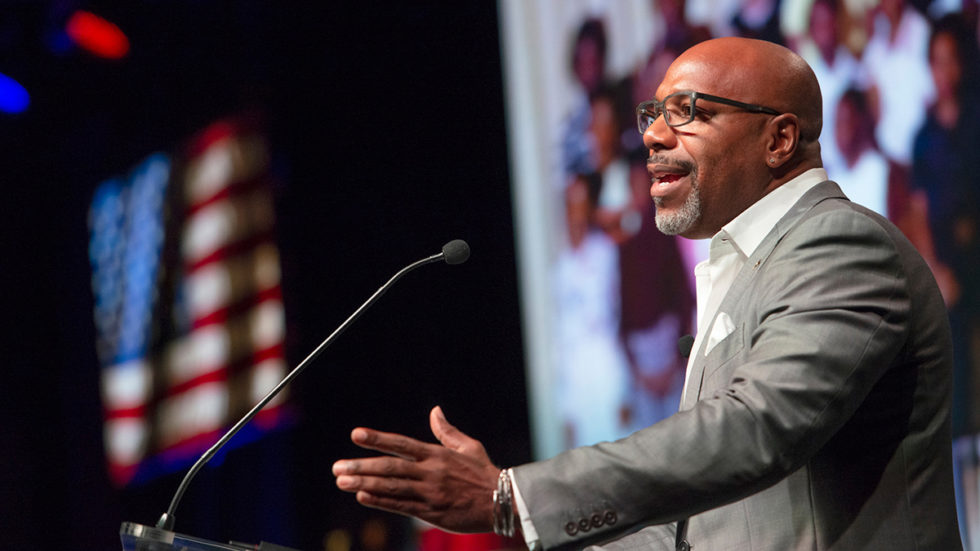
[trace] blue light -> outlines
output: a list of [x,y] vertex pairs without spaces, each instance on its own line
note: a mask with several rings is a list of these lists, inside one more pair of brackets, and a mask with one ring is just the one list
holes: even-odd
[[16,114],[24,112],[27,108],[30,102],[28,91],[23,86],[13,79],[1,73],[0,74],[0,111],[11,114]]

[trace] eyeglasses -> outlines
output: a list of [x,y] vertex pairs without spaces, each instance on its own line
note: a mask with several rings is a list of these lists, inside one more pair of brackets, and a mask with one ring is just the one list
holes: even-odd
[[671,127],[683,126],[692,122],[697,114],[697,100],[705,100],[730,105],[754,113],[763,113],[773,115],[781,115],[779,111],[766,107],[693,91],[682,91],[668,95],[663,101],[651,100],[640,103],[636,109],[638,128],[642,135],[649,127],[662,114],[667,125]]

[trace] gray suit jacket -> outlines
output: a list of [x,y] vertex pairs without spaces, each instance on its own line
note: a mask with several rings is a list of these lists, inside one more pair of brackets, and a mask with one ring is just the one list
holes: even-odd
[[548,460],[514,468],[514,475],[545,549],[576,549],[607,541],[606,549],[673,549],[674,521],[691,516],[687,538],[696,551],[749,550],[960,550],[953,495],[950,434],[951,340],[945,307],[929,268],[900,231],[882,217],[848,201],[836,184],[824,181],[805,194],[753,253],[718,308],[733,320],[734,330],[708,353],[698,350],[680,413],[622,440],[573,450]]

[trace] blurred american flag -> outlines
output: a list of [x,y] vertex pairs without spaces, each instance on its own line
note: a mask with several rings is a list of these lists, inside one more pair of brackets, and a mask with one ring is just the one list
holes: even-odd
[[[93,284],[105,414],[105,443],[110,472],[115,483],[124,484],[185,467],[273,387],[286,373],[283,344],[285,328],[278,249],[274,241],[275,217],[267,140],[252,124],[238,121],[220,121],[200,132],[174,159],[162,154],[151,155],[125,178],[108,180],[96,192],[90,215]],[[268,405],[231,445],[241,444],[284,421],[282,395]]]

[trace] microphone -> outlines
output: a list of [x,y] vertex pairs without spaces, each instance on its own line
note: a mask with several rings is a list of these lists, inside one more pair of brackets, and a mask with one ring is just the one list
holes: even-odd
[[159,529],[172,531],[175,521],[175,510],[192,479],[200,470],[220,449],[285,387],[303,371],[315,359],[369,307],[375,303],[389,288],[405,274],[421,266],[442,260],[451,265],[461,264],[469,258],[470,248],[464,240],[456,239],[444,245],[441,252],[419,260],[402,268],[364,302],[361,306],[336,329],[233,426],[209,449],[194,463],[178,487],[166,512],[162,514],[155,526]]
[[677,343],[679,353],[682,358],[687,359],[689,358],[694,344],[695,339],[692,335],[688,334],[680,337]]
[[442,254],[447,264],[454,265],[464,263],[469,257],[470,253],[470,249],[467,243],[459,238],[448,243],[442,247]]

